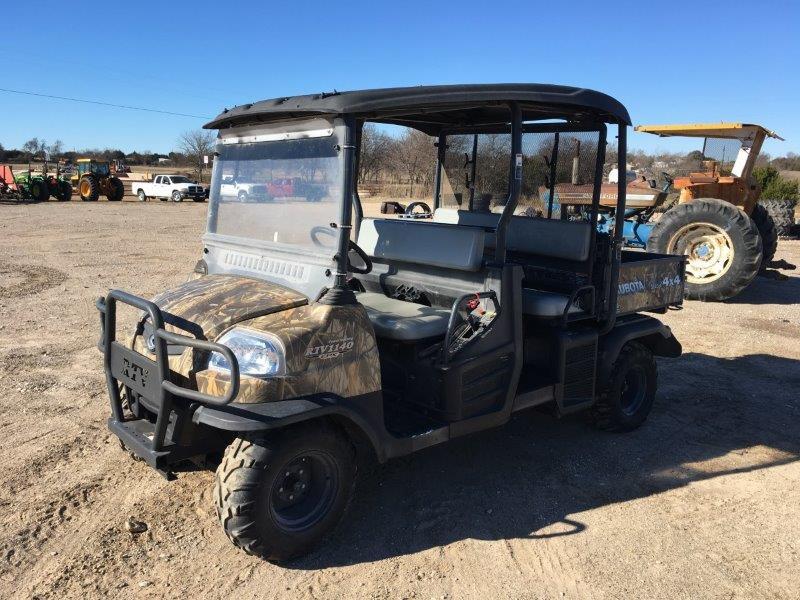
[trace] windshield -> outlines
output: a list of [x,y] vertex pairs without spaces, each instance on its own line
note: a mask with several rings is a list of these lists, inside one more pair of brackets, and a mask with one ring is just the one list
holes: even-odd
[[341,182],[336,135],[321,137],[247,143],[222,143],[218,145],[211,186],[209,216],[209,233],[238,237],[290,246],[327,254],[336,246],[336,235],[330,224],[338,221]]
[[183,176],[170,176],[171,182],[174,183],[191,183],[191,182],[187,177]]

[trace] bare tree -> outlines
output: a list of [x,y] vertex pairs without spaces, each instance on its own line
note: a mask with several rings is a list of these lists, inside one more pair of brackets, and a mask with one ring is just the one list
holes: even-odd
[[212,131],[202,130],[194,130],[183,133],[178,140],[178,144],[181,151],[188,159],[195,168],[199,179],[202,179],[202,175],[204,164],[203,157],[211,154],[213,149],[215,137]]
[[47,149],[47,145],[45,140],[41,140],[40,141],[38,137],[34,137],[26,142],[23,146],[23,150],[33,155],[43,154]]
[[51,144],[47,150],[50,157],[56,157],[61,154],[62,154],[63,150],[63,143],[61,140],[57,140]]
[[406,176],[409,187],[409,195],[414,196],[414,184],[423,184],[428,187],[432,184],[436,152],[432,137],[420,131],[410,129],[405,132],[403,136],[393,144],[391,165],[393,169]]
[[374,123],[368,123],[363,126],[360,148],[359,161],[359,181],[363,183],[367,181],[376,179],[381,171],[388,167],[392,149],[393,141],[391,137],[384,132],[378,130]]

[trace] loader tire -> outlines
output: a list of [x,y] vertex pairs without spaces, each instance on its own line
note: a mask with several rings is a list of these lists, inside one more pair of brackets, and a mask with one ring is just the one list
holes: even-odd
[[761,236],[755,223],[747,214],[733,204],[717,199],[705,198],[680,204],[662,215],[653,227],[647,243],[647,250],[652,252],[683,255],[687,256],[685,294],[686,298],[704,301],[721,301],[734,297],[751,283],[761,269],[763,250]]
[[99,183],[94,176],[89,175],[81,178],[79,182],[79,192],[80,196],[83,201],[91,201],[93,202],[98,200],[100,195],[100,188]]
[[773,219],[764,206],[756,204],[750,216],[758,229],[762,242],[762,257],[761,270],[766,269],[774,258],[777,249],[778,239],[777,229]]
[[767,213],[771,216],[775,224],[777,235],[783,238],[789,238],[794,236],[794,221],[795,209],[797,204],[797,200],[772,200],[760,200],[759,204],[765,208]]
[[119,178],[113,176],[109,178],[108,183],[109,190],[107,196],[108,201],[121,201],[123,198],[125,193],[124,186],[122,182]]
[[242,437],[235,439],[227,449],[217,470],[214,494],[217,515],[226,534],[234,545],[248,553],[275,562],[282,562],[308,553],[331,534],[344,515],[352,497],[356,472],[354,449],[344,435],[332,427],[321,424],[305,424],[281,430],[267,436]]

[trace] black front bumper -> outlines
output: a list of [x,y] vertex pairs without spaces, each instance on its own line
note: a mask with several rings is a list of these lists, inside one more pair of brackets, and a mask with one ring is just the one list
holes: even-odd
[[[109,428],[127,448],[163,474],[168,474],[170,465],[185,459],[212,451],[218,444],[218,437],[193,424],[192,415],[201,405],[217,406],[230,404],[236,398],[239,388],[239,374],[238,363],[232,351],[223,345],[167,331],[164,324],[174,320],[151,301],[117,290],[113,290],[104,298],[100,298],[96,305],[101,314],[101,334],[100,348],[104,356],[104,366],[112,416],[108,422]],[[220,397],[209,395],[180,385],[175,381],[180,378],[170,370],[168,362],[168,343],[207,353],[217,352],[225,356],[231,366],[231,383],[225,395]],[[152,327],[152,337],[155,347],[155,360],[128,348],[116,341],[116,310],[118,301],[144,311]],[[154,419],[139,408],[138,415],[128,416],[123,409],[122,388],[130,404],[139,407],[140,403],[156,408]]]

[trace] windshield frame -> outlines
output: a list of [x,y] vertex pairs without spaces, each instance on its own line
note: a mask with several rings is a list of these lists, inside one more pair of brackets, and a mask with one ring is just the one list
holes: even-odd
[[322,246],[313,249],[295,244],[278,242],[241,235],[217,232],[220,202],[220,192],[223,181],[223,161],[219,159],[227,147],[236,144],[277,144],[287,141],[328,137],[337,150],[337,162],[335,168],[337,172],[336,187],[331,186],[330,196],[336,204],[331,213],[337,217],[331,219],[340,222],[341,206],[345,184],[343,176],[344,172],[341,148],[344,137],[344,122],[340,119],[329,119],[315,118],[280,122],[268,125],[236,127],[221,131],[214,152],[214,162],[209,192],[209,203],[206,232],[204,238],[232,243],[244,247],[248,247],[285,254],[296,254],[308,257],[324,257],[329,259],[336,251],[338,240],[334,240],[331,246]]

